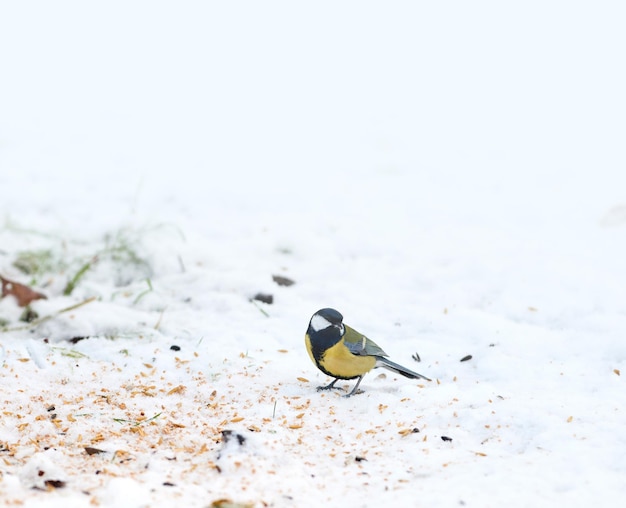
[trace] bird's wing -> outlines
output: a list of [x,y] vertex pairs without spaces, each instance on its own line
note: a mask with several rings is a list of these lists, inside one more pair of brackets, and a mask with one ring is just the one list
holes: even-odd
[[362,334],[350,327],[344,324],[345,332],[343,339],[345,344],[352,354],[359,356],[387,356],[387,354],[374,342]]

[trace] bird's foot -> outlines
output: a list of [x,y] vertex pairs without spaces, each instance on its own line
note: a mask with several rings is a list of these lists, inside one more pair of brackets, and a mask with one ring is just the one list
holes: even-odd
[[318,392],[321,391],[331,390],[332,389],[343,390],[343,388],[341,387],[329,385],[325,385],[327,386],[319,386],[316,388]]
[[321,391],[335,389],[343,390],[341,389],[343,388],[334,386],[338,379],[334,379],[330,384],[323,386],[319,386],[317,387],[317,391]]

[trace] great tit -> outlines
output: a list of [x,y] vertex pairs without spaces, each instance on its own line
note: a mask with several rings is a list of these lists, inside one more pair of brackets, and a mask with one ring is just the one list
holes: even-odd
[[420,378],[429,381],[430,379],[391,361],[386,358],[387,354],[374,342],[347,325],[343,324],[343,315],[333,308],[325,308],[316,312],[311,319],[305,337],[306,348],[312,361],[321,371],[335,379],[328,386],[319,386],[317,390],[341,389],[334,386],[338,379],[348,380],[358,378],[357,383],[347,397],[355,394],[365,374],[374,368],[383,367],[412,379]]

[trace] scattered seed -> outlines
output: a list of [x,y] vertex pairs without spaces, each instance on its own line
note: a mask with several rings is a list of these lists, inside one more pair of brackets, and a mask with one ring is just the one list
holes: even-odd
[[614,369],[613,371],[616,375],[620,376],[621,374],[620,370],[618,369]]
[[183,393],[186,389],[187,388],[183,385],[178,385],[167,392],[167,395],[171,395],[177,393]]

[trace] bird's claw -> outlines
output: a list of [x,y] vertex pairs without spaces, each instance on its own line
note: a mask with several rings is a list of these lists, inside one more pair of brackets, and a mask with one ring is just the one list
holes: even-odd
[[319,386],[316,388],[318,392],[320,391],[333,390],[331,389],[343,390],[343,388],[342,387],[326,385],[327,386]]

